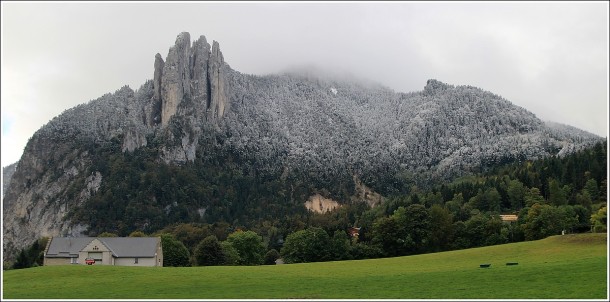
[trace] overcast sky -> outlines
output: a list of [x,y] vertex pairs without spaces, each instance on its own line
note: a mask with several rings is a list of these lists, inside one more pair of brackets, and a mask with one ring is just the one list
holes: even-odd
[[248,74],[266,74],[278,72],[294,66],[311,64],[373,80],[401,92],[420,91],[431,77],[452,85],[473,85],[497,94],[547,120],[565,123],[607,138],[608,119],[608,2],[497,2],[481,3],[477,2],[303,3],[115,3],[9,3],[2,1],[2,167],[19,160],[28,139],[41,127],[64,110],[114,91],[126,84],[135,90],[153,76],[154,55],[159,52],[164,59],[181,31],[189,31],[192,40],[204,34],[209,41],[218,40],[226,62],[234,69]]

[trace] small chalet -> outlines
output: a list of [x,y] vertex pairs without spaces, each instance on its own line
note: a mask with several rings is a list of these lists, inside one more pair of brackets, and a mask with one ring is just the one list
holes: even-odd
[[163,266],[163,255],[160,237],[52,237],[46,247],[44,253],[44,265],[55,265],[78,264],[101,265],[138,266]]
[[351,237],[356,237],[356,239],[359,235],[360,229],[362,228],[354,227],[350,227],[348,230],[348,232]]

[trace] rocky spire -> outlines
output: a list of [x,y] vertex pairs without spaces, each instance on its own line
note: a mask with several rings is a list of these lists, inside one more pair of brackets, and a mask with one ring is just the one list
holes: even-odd
[[163,72],[164,64],[165,64],[160,54],[158,52],[155,56],[154,71],[153,85],[154,93],[153,97],[155,101],[160,101],[161,99],[161,80]]
[[210,87],[211,97],[208,109],[208,114],[213,118],[218,118],[223,117],[225,109],[228,104],[226,81],[226,73],[223,56],[220,50],[218,42],[214,41],[213,43],[208,72],[210,76]]
[[159,124],[161,120],[161,110],[162,112],[161,103],[161,82],[163,71],[164,66],[164,62],[160,54],[158,52],[155,56],[154,70],[153,85],[153,97],[150,105],[148,105],[146,109],[145,116],[146,125],[150,127]]
[[199,39],[193,42],[193,44],[190,59],[190,66],[191,86],[194,103],[198,106],[202,106],[207,109],[209,106],[210,92],[208,70],[210,55],[210,46],[207,42],[206,38],[202,35]]
[[190,35],[186,32],[179,34],[176,40],[175,45],[170,48],[168,55],[166,59],[161,80],[161,97],[162,105],[161,124],[166,125],[171,117],[176,113],[178,106],[183,99],[191,97],[190,84],[190,66],[189,62],[190,44]]
[[[178,35],[175,45],[171,47],[164,64],[156,58],[155,63],[155,85],[157,84],[157,75],[160,74],[160,88],[159,92],[161,107],[161,124],[166,126],[171,117],[177,113],[179,104],[186,99],[193,101],[193,106],[199,106],[196,111],[207,112],[208,119],[214,120],[223,116],[228,105],[226,71],[227,67],[218,44],[215,40],[211,48],[203,34],[190,47],[190,35],[186,31]],[[157,86],[155,86],[155,97],[157,93]]]

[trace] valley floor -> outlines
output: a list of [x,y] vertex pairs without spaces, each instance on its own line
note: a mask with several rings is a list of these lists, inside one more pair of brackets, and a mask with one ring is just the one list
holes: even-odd
[[[158,268],[95,266],[56,266],[4,271],[3,282],[3,299],[604,299],[608,298],[607,233],[554,236],[540,240],[446,252],[403,257],[366,260],[242,267],[233,266],[215,267]],[[490,264],[489,268],[481,268],[480,264]],[[519,263],[516,265],[505,265],[509,262]]]

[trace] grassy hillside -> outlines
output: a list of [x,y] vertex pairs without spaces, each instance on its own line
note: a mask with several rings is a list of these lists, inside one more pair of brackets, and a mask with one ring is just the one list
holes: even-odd
[[[20,270],[4,271],[3,298],[16,299],[287,299],[294,298],[319,299],[507,299],[607,299],[607,234],[580,234],[550,237],[542,240],[415,256],[367,260],[251,267],[141,268],[79,265],[73,266],[40,267]],[[482,263],[492,264],[489,268],[479,268]],[[507,266],[506,262],[518,262],[517,266]]]

